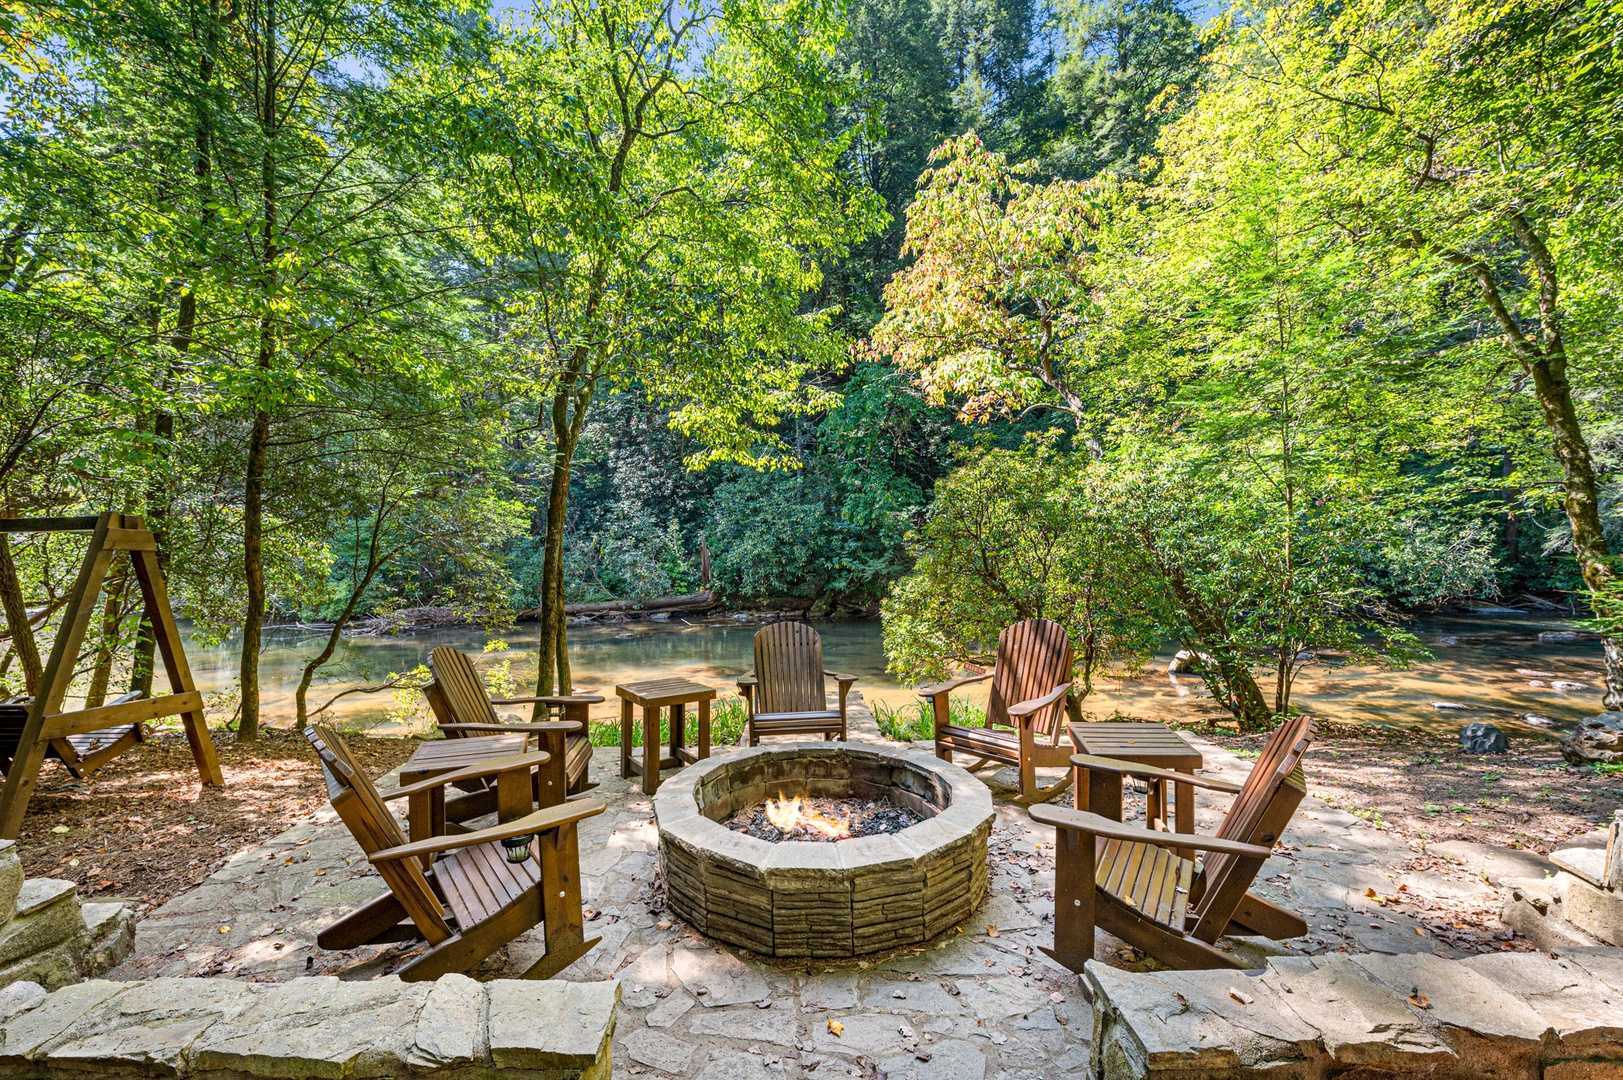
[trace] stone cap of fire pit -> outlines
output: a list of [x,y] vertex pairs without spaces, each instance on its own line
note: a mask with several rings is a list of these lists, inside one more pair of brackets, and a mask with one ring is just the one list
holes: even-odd
[[[918,750],[873,744],[818,742],[779,743],[712,757],[665,781],[653,800],[670,908],[710,936],[769,955],[847,956],[924,941],[968,917],[985,896],[986,847],[994,812],[990,790],[965,770]],[[715,819],[783,792],[793,794],[802,783],[810,793],[839,797],[841,787],[860,787],[868,798],[880,793],[930,816],[896,833],[849,838],[833,842],[766,841],[728,828]]]

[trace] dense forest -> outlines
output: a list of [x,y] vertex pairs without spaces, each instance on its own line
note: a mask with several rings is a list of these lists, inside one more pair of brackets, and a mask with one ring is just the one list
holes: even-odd
[[[322,663],[359,616],[431,604],[498,621],[526,611],[540,620],[539,689],[569,688],[566,604],[714,590],[726,604],[795,603],[818,615],[882,613],[894,669],[922,679],[982,653],[1006,621],[1043,614],[1067,624],[1078,647],[1078,695],[1098,672],[1172,640],[1207,657],[1202,674],[1243,727],[1265,727],[1291,708],[1291,680],[1314,649],[1402,664],[1422,654],[1404,613],[1466,599],[1546,598],[1588,613],[1607,641],[1609,707],[1623,706],[1623,586],[1617,585],[1618,353],[1623,343],[1623,5],[1602,0],[1243,0],[1216,12],[1169,0],[781,0],[540,0],[500,10],[446,0],[23,0],[0,11],[5,140],[0,179],[0,514],[13,518],[118,509],[145,516],[182,616],[241,647],[241,738],[256,733],[262,629],[283,619],[332,625]],[[80,556],[68,539],[0,535],[0,695],[29,691]],[[136,618],[129,572],[114,567],[82,665],[89,698],[106,697],[116,645],[134,648],[133,681],[151,680],[152,642]]]

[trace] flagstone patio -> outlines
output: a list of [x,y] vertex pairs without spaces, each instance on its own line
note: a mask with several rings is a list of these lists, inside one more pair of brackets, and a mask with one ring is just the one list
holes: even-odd
[[[656,873],[657,837],[650,798],[618,774],[616,753],[599,749],[591,767],[609,811],[581,824],[581,852],[589,932],[603,941],[561,976],[572,981],[619,980],[624,996],[613,1050],[615,1076],[668,1075],[716,1080],[850,1075],[966,1079],[1087,1075],[1093,1016],[1075,975],[1048,960],[1036,947],[1051,941],[1052,831],[1032,824],[1020,807],[1000,801],[992,834],[988,901],[962,929],[926,946],[858,962],[797,964],[766,962],[702,938],[665,912]],[[313,945],[319,927],[382,890],[380,882],[333,813],[325,811],[231,861],[193,890],[169,902],[138,925],[135,954],[108,977],[126,979],[200,975],[273,982],[313,973],[365,980],[390,970],[403,956],[396,945],[328,954]],[[1349,952],[1462,954],[1438,936],[1438,912],[1463,904],[1496,907],[1498,892],[1480,875],[1415,852],[1407,843],[1309,797],[1259,878],[1259,892],[1304,914],[1313,932],[1285,949],[1246,938],[1226,943],[1260,963],[1264,954]],[[487,961],[475,977],[515,975],[541,952],[537,931]],[[1237,780],[1249,765],[1223,749],[1202,742],[1209,775]],[[1118,967],[1142,968],[1148,963],[1106,937],[1100,956]],[[853,739],[881,741],[871,716],[858,700],[852,711]],[[1202,830],[1214,829],[1226,800],[1201,796],[1197,813]]]

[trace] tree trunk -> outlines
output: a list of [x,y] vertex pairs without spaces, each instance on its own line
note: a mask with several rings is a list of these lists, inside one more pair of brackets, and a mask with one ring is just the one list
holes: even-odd
[[107,582],[99,637],[96,648],[90,683],[84,699],[84,708],[96,708],[104,704],[109,686],[113,662],[118,643],[119,627],[123,620],[123,603],[130,576],[126,574]]
[[240,668],[241,710],[237,741],[248,742],[257,740],[260,720],[258,666],[266,604],[263,551],[264,484],[271,420],[264,398],[271,393],[269,377],[274,368],[278,346],[271,306],[278,284],[276,261],[280,254],[277,241],[278,203],[275,146],[278,117],[277,81],[279,65],[275,0],[265,0],[262,61],[263,98],[260,104],[260,129],[263,142],[261,168],[263,203],[263,241],[260,270],[265,311],[260,318],[257,366],[262,377],[249,441],[244,493],[244,567],[247,597]]
[[22,667],[25,687],[29,695],[38,695],[42,678],[42,667],[26,606],[25,598],[6,534],[0,532],[0,602],[3,606],[14,650]]
[[[1563,475],[1563,505],[1572,534],[1574,553],[1583,581],[1592,595],[1601,595],[1617,575],[1599,515],[1598,487],[1593,461],[1577,414],[1568,377],[1557,265],[1543,238],[1520,210],[1511,214],[1506,223],[1526,253],[1538,286],[1539,319],[1535,339],[1505,302],[1493,269],[1485,261],[1457,251],[1442,250],[1443,258],[1468,272],[1477,282],[1485,302],[1503,331],[1510,351],[1530,377],[1541,412],[1553,438],[1553,448]],[[1603,704],[1608,711],[1623,708],[1623,642],[1603,640],[1606,686]]]
[[[538,595],[540,638],[538,649],[539,668],[536,692],[538,696],[569,693],[568,686],[556,666],[566,632],[561,610],[562,552],[571,462],[573,450],[565,438],[555,442],[555,457],[546,511],[542,578]],[[545,707],[538,704],[535,710],[536,720],[544,720]]]
[[[536,696],[567,695],[573,691],[567,652],[567,634],[563,564],[564,531],[567,519],[567,504],[572,462],[592,396],[593,380],[580,374],[588,357],[581,351],[576,352],[573,369],[562,378],[550,409],[555,445],[552,479],[548,498],[541,588],[538,596],[540,631]],[[536,720],[545,720],[546,707],[538,702],[532,714]]]
[[270,424],[269,413],[259,409],[255,414],[249,445],[245,486],[243,531],[244,549],[244,568],[247,602],[243,623],[240,663],[241,716],[237,736],[238,741],[249,742],[257,739],[259,724],[259,677],[258,666],[266,604],[263,552],[263,480]]

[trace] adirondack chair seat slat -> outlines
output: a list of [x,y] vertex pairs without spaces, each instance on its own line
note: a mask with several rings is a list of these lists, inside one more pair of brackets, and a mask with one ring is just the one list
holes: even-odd
[[1114,892],[1145,916],[1171,929],[1182,929],[1190,886],[1195,870],[1194,862],[1179,857],[1169,848],[1113,839],[1105,842],[1098,855],[1097,884]]
[[[994,670],[919,689],[920,697],[932,702],[936,756],[952,762],[954,752],[967,753],[979,759],[968,767],[973,771],[992,766],[1012,766],[1019,770],[1021,792],[1017,801],[1027,804],[1056,796],[1072,783],[1069,761],[1070,748],[1059,743],[1066,696],[1072,680],[1073,656],[1067,633],[1059,624],[1047,619],[1032,619],[1006,627],[1000,634]],[[951,723],[949,697],[952,690],[989,679],[992,683],[984,727]],[[1038,768],[1067,768],[1065,778],[1046,789],[1039,788],[1036,772]]]
[[[748,743],[754,747],[762,737],[780,735],[821,735],[825,741],[837,738],[844,742],[847,734],[847,695],[856,677],[830,672],[824,668],[820,635],[809,625],[795,621],[770,624],[756,634],[753,644],[754,672],[738,681],[739,692],[746,702]],[[837,709],[828,709],[824,677],[836,680],[838,697]]]

